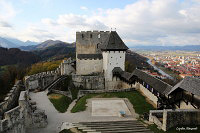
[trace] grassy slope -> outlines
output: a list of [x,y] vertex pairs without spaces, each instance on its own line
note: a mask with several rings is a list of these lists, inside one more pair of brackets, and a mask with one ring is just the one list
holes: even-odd
[[74,100],[78,98],[77,97],[79,90],[78,88],[72,88],[70,89],[72,96],[73,101]]
[[71,99],[63,95],[57,94],[52,94],[48,95],[49,99],[56,109],[58,111],[62,113],[66,112],[68,107],[70,106],[68,105],[72,102]]
[[96,96],[104,98],[110,98],[114,97],[123,98],[128,98],[129,100],[133,105],[136,112],[136,113],[141,114],[145,113],[146,112],[150,112],[148,111],[154,109],[152,105],[146,102],[145,97],[140,94],[139,92],[135,91],[133,92],[122,92],[110,93],[94,94],[90,94],[86,95],[79,99],[79,100],[76,104],[72,109],[71,112],[73,113],[81,111],[84,111],[86,108],[86,100],[88,99]]

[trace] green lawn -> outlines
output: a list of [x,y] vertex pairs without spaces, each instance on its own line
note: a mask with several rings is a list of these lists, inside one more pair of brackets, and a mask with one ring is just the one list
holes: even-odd
[[71,112],[73,113],[83,111],[86,109],[86,100],[90,98],[96,97],[97,96],[103,98],[113,98],[111,97],[125,98],[129,99],[129,100],[132,104],[133,105],[136,112],[136,113],[140,114],[144,114],[145,112],[149,112],[149,110],[151,110],[155,109],[151,104],[147,103],[147,102],[144,96],[142,96],[138,91],[135,91],[131,92],[122,92],[110,93],[94,94],[88,94],[82,97],[77,101],[76,105],[72,108]]
[[75,99],[77,99],[77,97],[79,90],[78,88],[72,88],[70,89],[72,96],[73,101]]
[[71,99],[63,95],[57,94],[50,94],[48,95],[49,99],[56,109],[58,111],[62,113],[66,112],[69,106],[69,104],[73,101]]

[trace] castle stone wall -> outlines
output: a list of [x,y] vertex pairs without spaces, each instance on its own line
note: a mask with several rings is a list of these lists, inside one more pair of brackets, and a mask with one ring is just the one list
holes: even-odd
[[[101,43],[103,43],[108,36],[110,32],[109,31],[103,32],[105,31],[90,31],[84,32],[86,31],[82,31],[80,32],[76,32],[76,54],[92,54],[101,53],[100,48]],[[98,43],[98,47],[97,45]]]
[[86,75],[94,73],[98,73],[102,72],[102,69],[103,63],[102,59],[90,59],[92,60],[88,59],[83,59],[81,60],[77,58],[76,71],[77,69],[76,74],[79,75]]
[[104,75],[106,79],[106,81],[112,81],[113,76],[112,74],[112,70],[116,67],[120,67],[124,72],[125,68],[125,51],[107,51],[105,52],[104,50],[103,55],[103,65]]
[[44,111],[40,110],[37,110],[35,104],[33,108],[29,100],[28,91],[22,91],[20,94],[20,96],[18,102],[18,106],[15,107],[5,112],[4,115],[0,121],[0,132],[11,133],[24,133],[26,132],[26,128],[39,128],[46,127],[47,125],[47,116],[46,116]]
[[75,69],[74,69],[73,65],[75,65],[75,60],[73,60],[70,58],[66,60],[63,60],[63,61],[60,66],[61,71],[61,75],[70,75],[75,73]]
[[180,109],[176,109],[178,110],[173,111],[175,110],[164,110],[163,113],[163,122],[162,129],[165,131],[171,128],[172,127],[174,127],[178,125],[200,125],[200,110],[196,109],[197,110],[193,109],[195,110],[190,109],[186,110]]
[[[135,83],[140,85],[138,85],[139,87],[140,88],[136,88],[140,90],[138,91],[141,91],[147,98],[153,102],[156,107],[157,105],[158,98],[154,95],[154,94],[141,84],[139,83]],[[136,86],[137,86],[137,85],[136,85]]]
[[0,116],[5,112],[15,107],[17,103],[19,95],[20,95],[21,87],[21,81],[17,81],[10,91],[5,98],[3,102],[0,103]]
[[75,86],[78,87],[83,87],[85,89],[104,89],[104,76],[88,76],[76,75],[72,75],[72,80]]
[[39,89],[42,90],[48,85],[52,83],[60,74],[60,71],[47,71],[49,72],[44,72],[28,76],[25,77],[25,81],[26,89],[31,90]]
[[[166,109],[162,110],[150,110],[149,121],[153,122],[157,125],[163,130],[166,131],[171,128],[176,126],[183,125],[187,126],[194,125],[192,126],[199,125],[200,125],[200,110],[196,109],[178,109],[174,110],[170,109]],[[163,120],[162,122],[158,120],[160,119],[157,118],[162,118]]]
[[121,80],[117,77],[113,77],[112,80],[113,81],[105,81],[105,89],[108,90],[113,90],[122,89],[126,89],[134,87],[134,86],[125,82]]

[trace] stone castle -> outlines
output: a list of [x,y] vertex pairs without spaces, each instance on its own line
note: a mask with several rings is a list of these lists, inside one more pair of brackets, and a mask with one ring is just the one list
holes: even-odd
[[[70,58],[63,61],[59,67],[54,71],[44,72],[29,76],[26,76],[24,85],[20,82],[17,83],[10,92],[2,103],[0,103],[0,132],[21,133],[25,133],[27,129],[47,127],[48,119],[44,111],[37,109],[37,104],[30,99],[29,92],[32,91],[39,90],[53,91],[53,87],[69,75],[72,75],[72,82],[76,87],[80,87],[78,98],[88,93],[116,92],[137,90],[145,96],[157,110],[150,110],[149,115],[149,121],[155,123],[157,126],[165,131],[172,127],[179,125],[187,125],[200,124],[200,88],[199,90],[200,82],[200,78],[192,77],[186,77],[176,85],[172,86],[152,76],[141,70],[136,69],[131,73],[125,71],[125,55],[128,48],[119,36],[116,31],[88,31],[86,32],[82,31],[76,33],[76,61]],[[72,98],[71,93],[67,91],[65,95]],[[65,94],[57,90],[54,90],[55,93]]]
[[[112,72],[115,67],[118,67],[125,71],[125,55],[126,51],[128,48],[124,43],[119,36],[116,31],[89,31],[85,32],[83,31],[81,32],[77,32],[76,35],[76,73],[74,77],[78,77],[80,75],[84,76],[85,75],[89,75],[94,76],[91,80],[86,82],[92,82],[93,86],[95,86],[99,84],[104,84],[104,87],[98,89],[121,89],[121,85],[122,83],[113,78],[113,76]],[[89,85],[83,87],[90,89]],[[79,80],[76,78],[74,78],[74,82],[75,81]],[[95,78],[97,82],[95,84]]]

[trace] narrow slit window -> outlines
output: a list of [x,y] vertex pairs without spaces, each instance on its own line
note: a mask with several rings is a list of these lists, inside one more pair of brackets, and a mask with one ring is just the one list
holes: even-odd
[[102,35],[98,34],[98,38],[102,37],[100,36]]

